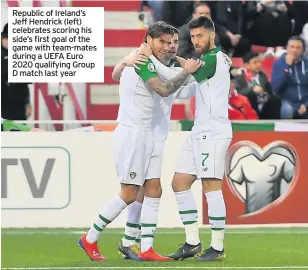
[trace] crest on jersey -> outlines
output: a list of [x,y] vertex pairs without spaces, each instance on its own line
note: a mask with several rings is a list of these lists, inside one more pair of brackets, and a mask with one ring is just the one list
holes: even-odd
[[136,172],[131,172],[130,175],[131,180],[132,179],[136,178],[137,175]]
[[155,72],[155,67],[153,63],[149,63],[148,66],[148,70],[152,72]]
[[200,59],[201,67],[194,73],[199,73],[202,67],[203,67],[207,64],[206,63],[205,61]]
[[201,68],[202,67],[206,65],[206,62],[202,60],[200,60],[201,64]]
[[256,212],[265,211],[276,199],[284,200],[294,185],[297,179],[296,171],[298,171],[299,163],[298,156],[294,147],[290,144],[284,141],[274,141],[262,148],[258,145],[250,141],[241,141],[231,146],[228,151],[225,170],[226,170],[227,182],[233,192],[245,205],[245,215],[252,214],[256,214]]

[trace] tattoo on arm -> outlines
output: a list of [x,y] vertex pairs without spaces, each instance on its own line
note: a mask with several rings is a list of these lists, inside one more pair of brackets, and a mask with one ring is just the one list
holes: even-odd
[[159,78],[161,77],[153,77],[146,81],[146,86],[150,89],[154,91],[161,96],[168,96],[172,94],[178,90],[185,82],[186,80],[190,75],[189,71],[184,70],[175,77],[165,82],[164,82]]
[[166,82],[166,87],[169,95],[173,93],[177,90],[184,84],[186,80],[190,75],[190,73],[184,69],[181,73],[174,78]]

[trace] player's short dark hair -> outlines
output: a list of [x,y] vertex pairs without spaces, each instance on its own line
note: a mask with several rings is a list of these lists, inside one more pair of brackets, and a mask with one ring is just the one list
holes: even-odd
[[196,9],[201,6],[205,6],[209,8],[210,12],[211,10],[211,9],[208,3],[204,2],[202,2],[195,4],[193,7],[193,13],[196,13]]
[[163,21],[157,21],[149,27],[145,36],[144,41],[145,43],[146,41],[147,36],[149,36],[152,38],[157,38],[164,34],[173,35],[175,30],[173,29],[176,29],[172,26]]
[[174,32],[174,34],[179,34],[179,30],[175,27],[171,26]]
[[242,56],[244,63],[249,63],[250,60],[254,58],[259,56],[259,54],[254,52],[250,52],[246,53],[243,57]]
[[213,31],[215,31],[215,27],[213,22],[211,18],[204,16],[200,16],[200,17],[193,19],[189,22],[188,27],[189,29],[193,29],[203,27],[208,30]]
[[304,51],[305,49],[305,43],[304,39],[300,38],[302,37],[297,36],[293,36],[289,38],[288,41],[288,42],[291,41],[301,41],[302,43]]

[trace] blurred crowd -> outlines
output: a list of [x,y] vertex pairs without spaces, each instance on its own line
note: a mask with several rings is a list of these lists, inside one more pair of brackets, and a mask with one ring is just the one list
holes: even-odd
[[[142,1],[141,11],[151,7],[151,13],[154,21],[159,20],[165,21],[179,29],[179,48],[178,55],[185,58],[198,57],[191,42],[188,23],[191,19],[201,16],[210,16],[214,21],[216,33],[216,45],[221,47],[225,53],[231,57],[242,58],[243,66],[231,69],[232,82],[230,87],[229,114],[230,120],[259,119],[308,119],[308,61],[307,57],[308,53],[308,1],[275,1],[271,0],[251,1],[154,1]],[[272,77],[270,80],[263,70],[261,62],[265,58],[275,58],[272,68]],[[252,46],[260,48],[264,49],[263,53],[252,52]]]
[[179,1],[149,0],[151,1],[142,1],[141,11],[147,7],[151,8],[154,21],[162,20],[180,29],[180,56],[187,57],[194,55],[193,49],[190,45],[187,24],[191,19],[202,15],[211,17],[215,24],[217,35],[216,45],[220,46],[230,55],[235,57],[242,56],[250,50],[251,45],[257,45],[267,47],[265,56],[280,56],[283,52],[289,38],[293,35],[299,36],[308,41],[308,18],[307,14],[308,6],[308,1],[281,1],[269,0],[247,1]]
[[[288,39],[285,53],[280,56],[273,64],[271,82],[261,67],[261,58],[258,53],[248,52],[243,57],[244,63],[244,67],[231,72],[233,79],[233,88],[240,94],[247,98],[252,107],[257,114],[259,119],[308,119],[308,58],[303,56],[304,46],[303,40],[297,36],[293,36]],[[250,116],[245,119],[253,119]]]
[[[141,12],[143,20],[150,22],[158,20],[163,20],[179,29],[179,46],[178,55],[186,58],[198,56],[192,45],[188,28],[188,22],[193,18],[201,16],[208,16],[213,19],[216,31],[216,45],[221,47],[224,52],[233,58],[242,59],[241,67],[235,66],[231,71],[232,81],[230,89],[229,116],[231,120],[239,119],[308,119],[308,1],[276,1],[270,0],[248,1],[172,1],[157,0],[153,1],[142,1],[141,10],[151,9],[151,19],[147,20],[144,14],[150,12]],[[6,119],[15,120],[25,120],[30,116],[32,111],[29,99],[29,83],[8,83],[8,25],[6,24],[1,34],[1,116]],[[272,67],[272,75],[269,79],[262,67],[261,61],[267,58],[276,59]],[[261,45],[264,50],[260,54],[251,48]]]

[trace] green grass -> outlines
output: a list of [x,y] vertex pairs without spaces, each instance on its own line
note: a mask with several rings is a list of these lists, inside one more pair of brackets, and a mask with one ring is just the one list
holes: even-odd
[[[92,262],[78,246],[77,241],[83,230],[79,230],[57,229],[2,229],[2,268],[11,268],[37,269],[48,268],[56,270],[65,269],[116,269],[128,269],[159,269],[156,267],[175,269],[217,269],[265,269],[260,267],[269,267],[267,269],[308,269],[308,229],[228,229],[225,239],[226,258],[223,262],[205,263],[196,262],[192,259],[179,262],[160,263],[129,261],[122,259],[116,250],[121,237],[122,230],[107,229],[102,235],[99,245],[103,254],[108,258],[108,262]],[[184,240],[183,230],[178,229],[159,229],[154,241],[156,250],[163,255],[167,255],[175,251]],[[205,248],[209,245],[210,237],[210,231],[206,229],[201,229],[201,238]]]

